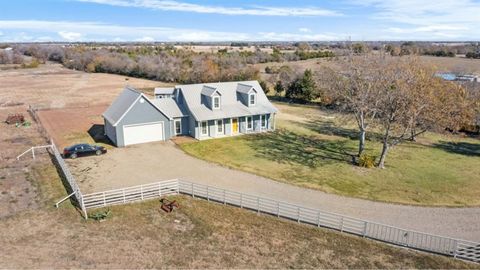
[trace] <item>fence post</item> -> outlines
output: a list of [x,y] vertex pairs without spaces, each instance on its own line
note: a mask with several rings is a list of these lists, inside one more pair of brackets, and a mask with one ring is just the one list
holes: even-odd
[[297,207],[297,221],[299,224],[300,220],[300,207]]
[[280,202],[277,201],[277,217],[279,217],[280,211]]
[[454,246],[454,258],[457,258],[458,242],[457,239],[456,241],[455,239]]
[[79,195],[81,199],[81,207],[83,211],[85,219],[86,221],[88,218],[88,214],[86,208],[84,204],[84,199],[82,194],[77,190],[76,192],[77,192],[81,195]]
[[226,192],[224,188],[223,193],[223,202],[225,206],[226,204]]
[[126,201],[125,193],[125,189],[122,190],[123,196],[123,203],[127,202]]
[[243,193],[240,193],[240,208],[243,208]]
[[317,218],[317,227],[320,227],[320,211],[318,211]]
[[141,200],[143,201],[144,200],[143,193],[143,185],[140,186],[141,196]]
[[258,196],[257,199],[257,213],[260,213],[260,201],[259,203],[260,198]]
[[207,195],[207,201],[210,201],[209,196],[209,186],[206,187]]
[[105,207],[106,205],[106,203],[105,192],[101,193],[103,194],[103,201]]
[[365,237],[366,237],[367,229],[368,222],[364,222],[364,227],[362,236]]
[[32,158],[35,159],[34,148],[35,147],[31,147],[32,154]]
[[192,197],[195,198],[194,189],[194,185],[195,184],[191,183],[191,189]]
[[176,179],[176,185],[177,189],[176,192],[177,190],[177,195],[180,194],[180,181],[179,183],[178,179]]
[[341,224],[340,231],[343,232],[344,224],[344,218],[342,215],[341,220]]
[[161,184],[159,181],[158,188],[159,197],[161,197]]

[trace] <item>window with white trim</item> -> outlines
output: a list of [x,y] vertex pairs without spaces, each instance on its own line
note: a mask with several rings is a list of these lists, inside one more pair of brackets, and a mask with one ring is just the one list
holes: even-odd
[[181,125],[181,120],[176,120],[174,121],[175,129],[175,135],[181,134],[182,133],[181,130],[182,130]]
[[251,93],[250,95],[249,93],[249,106],[254,106],[256,103],[256,95],[255,93]]
[[223,120],[221,119],[216,121],[217,127],[217,134],[222,134],[224,133],[224,129]]
[[208,133],[208,125],[207,121],[202,121],[201,124],[201,135],[207,135]]
[[263,128],[267,128],[267,122],[268,124],[267,119],[267,115],[261,115],[261,127]]
[[247,116],[249,117],[246,117],[246,120],[247,124],[246,122],[247,128],[245,129],[249,130],[252,130],[253,128],[253,120],[251,116]]
[[219,96],[215,96],[214,98],[213,96],[213,109],[220,109],[220,98]]

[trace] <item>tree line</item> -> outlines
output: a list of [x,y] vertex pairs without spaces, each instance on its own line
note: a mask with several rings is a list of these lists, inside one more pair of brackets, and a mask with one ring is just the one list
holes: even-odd
[[[274,91],[278,95],[284,93],[285,97],[298,102],[310,102],[315,101],[354,116],[358,132],[358,151],[354,158],[357,165],[385,167],[385,161],[390,150],[396,145],[406,141],[416,141],[417,136],[428,131],[435,131],[439,132],[447,130],[455,132],[474,123],[480,108],[480,88],[478,84],[464,85],[443,80],[435,76],[436,72],[433,68],[424,64],[417,58],[412,56],[400,57],[394,57],[370,55],[353,56],[339,59],[336,65],[325,66],[315,73],[308,69],[303,73],[297,74],[288,67],[284,66],[277,69],[272,83]],[[378,156],[370,155],[365,153],[367,134],[371,132],[380,133],[379,138],[382,144],[382,149]]]

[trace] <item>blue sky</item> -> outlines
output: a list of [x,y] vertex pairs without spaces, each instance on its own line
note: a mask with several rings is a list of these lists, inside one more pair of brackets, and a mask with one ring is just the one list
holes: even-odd
[[291,1],[283,0],[267,0],[263,1],[241,0],[220,1],[168,0],[13,0],[1,2],[0,15],[0,42],[65,41],[293,41],[306,40],[311,41],[344,40],[349,39],[362,41],[373,40],[432,40],[437,41],[480,40],[480,0],[350,0],[324,1],[302,0]]

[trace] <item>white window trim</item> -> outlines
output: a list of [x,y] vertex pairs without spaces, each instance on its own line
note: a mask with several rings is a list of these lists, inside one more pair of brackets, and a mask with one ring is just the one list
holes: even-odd
[[260,118],[261,123],[261,127],[262,129],[266,129],[268,128],[268,124],[267,115],[261,115]]
[[[203,136],[208,135],[208,128],[209,130],[208,125],[208,121],[201,121],[200,124],[200,134]],[[203,123],[206,123],[206,133],[203,133]]]
[[[220,96],[214,96],[212,99],[212,108],[215,109],[220,109],[221,107],[221,101]],[[215,99],[218,99],[218,107],[215,107]]]
[[[251,116],[247,116],[246,119],[246,130],[248,131],[253,130],[253,125],[254,125],[253,121],[253,117]],[[248,127],[249,121],[250,123],[251,123],[251,127],[250,128]],[[250,119],[250,121],[249,120],[248,122],[249,117]]]
[[[248,106],[255,106],[256,104],[256,94],[254,93],[250,93],[248,96]],[[251,96],[255,97],[254,98],[253,100],[254,102],[255,103],[251,104]]]
[[[217,119],[219,120],[215,120],[215,126],[216,134],[220,134],[221,135],[225,134],[224,122],[223,119]],[[222,129],[222,130],[220,133],[218,130],[219,125],[218,124],[219,121],[221,121],[221,125],[220,125]]]
[[[174,131],[175,135],[183,134],[182,133],[182,126],[181,119],[176,119],[178,120],[174,120]],[[176,126],[177,121],[180,125],[180,132],[177,133]]]

